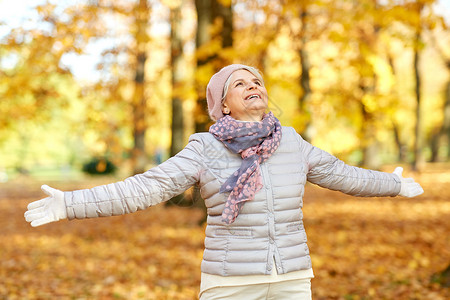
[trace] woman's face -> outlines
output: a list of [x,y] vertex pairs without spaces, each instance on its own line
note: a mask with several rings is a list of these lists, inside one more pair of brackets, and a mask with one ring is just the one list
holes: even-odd
[[245,121],[261,121],[264,113],[268,106],[268,95],[263,83],[257,77],[247,70],[238,70],[232,73],[228,90],[228,92],[224,101],[222,110],[224,114],[228,114],[236,120]]

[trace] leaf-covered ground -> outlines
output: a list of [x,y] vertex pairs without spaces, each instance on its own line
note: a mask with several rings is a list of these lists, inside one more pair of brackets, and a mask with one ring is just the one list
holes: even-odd
[[[203,212],[189,208],[156,206],[145,211],[125,216],[87,220],[63,221],[32,229],[22,218],[28,202],[44,197],[39,188],[40,182],[16,180],[0,185],[0,299],[197,299],[200,280],[200,265],[203,248],[204,227],[196,226]],[[450,299],[450,289],[442,287],[432,281],[432,275],[444,269],[450,262],[450,174],[444,167],[413,175],[425,187],[425,194],[417,198],[356,198],[308,185],[305,197],[304,215],[315,275],[312,284],[314,299]],[[67,190],[98,184],[92,181],[68,184],[54,183],[55,187]]]

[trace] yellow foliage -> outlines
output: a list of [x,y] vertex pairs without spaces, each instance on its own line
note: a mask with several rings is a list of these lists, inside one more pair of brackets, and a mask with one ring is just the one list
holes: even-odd
[[[195,111],[195,99],[204,97],[204,88],[215,70],[224,62],[249,63],[263,70],[270,93],[270,107],[285,125],[292,125],[301,132],[307,130],[314,142],[337,154],[350,152],[358,148],[363,119],[358,105],[362,102],[369,113],[374,134],[391,151],[395,150],[391,125],[392,121],[399,125],[401,141],[411,146],[414,140],[414,80],[412,72],[412,40],[415,27],[420,21],[431,30],[439,22],[431,9],[420,19],[412,2],[394,6],[383,4],[375,6],[371,1],[303,1],[300,7],[298,1],[249,1],[236,4],[229,0],[218,0],[224,6],[233,5],[233,46],[223,49],[220,35],[226,28],[223,18],[214,18],[199,34],[214,38],[197,49],[193,49],[195,44],[196,12],[194,3],[177,0],[163,0],[162,5],[172,9],[183,5],[180,23],[183,27],[182,46],[187,72],[182,75],[183,87],[170,88],[170,36],[166,30],[158,31],[168,23],[169,16],[164,7],[150,7],[140,16],[150,24],[142,24],[139,37],[144,37],[143,49],[147,50],[144,90],[146,100],[147,123],[133,124],[132,111],[129,105],[134,88],[137,42],[133,34],[136,28],[135,2],[112,2],[108,10],[91,2],[68,5],[62,9],[58,4],[38,5],[39,22],[45,21],[49,28],[14,28],[2,42],[1,52],[2,62],[9,57],[17,58],[17,63],[11,68],[1,68],[0,89],[1,102],[0,139],[4,144],[16,144],[15,149],[24,147],[10,129],[38,127],[50,120],[56,121],[64,118],[54,118],[65,108],[76,121],[63,130],[70,133],[81,147],[71,153],[112,151],[118,158],[132,146],[132,127],[148,125],[147,150],[150,154],[157,147],[168,148],[170,141],[171,96],[181,97],[185,103],[188,134],[193,132],[195,121],[208,122],[205,112]],[[421,55],[423,98],[422,123],[423,137],[431,136],[443,123],[443,89],[448,79],[448,73],[433,47],[424,47]],[[57,88],[49,78],[67,76],[73,85],[78,85],[70,70],[64,69],[64,58],[67,53],[81,53],[106,44],[98,65],[99,77],[95,87],[63,94],[64,88]],[[300,82],[302,63],[309,62],[310,84],[312,95],[300,112],[298,101],[303,92]],[[211,62],[194,71],[196,61],[212,58]],[[79,96],[85,112],[76,111],[72,106]],[[444,44],[449,33],[442,29],[437,36]],[[59,147],[70,151],[67,141],[60,137]],[[300,61],[300,49],[308,54],[308,62]],[[12,155],[8,154],[2,161],[10,162]],[[38,142],[32,141],[33,153]],[[46,131],[42,129],[32,131],[39,134]],[[435,1],[427,0],[424,4],[429,5]],[[147,39],[147,33],[155,35]],[[35,159],[37,163],[42,152]]]
[[368,61],[369,61],[376,74],[378,79],[377,84],[378,93],[385,95],[391,93],[395,83],[395,77],[393,76],[391,68],[386,60],[378,56],[372,55],[368,57]]

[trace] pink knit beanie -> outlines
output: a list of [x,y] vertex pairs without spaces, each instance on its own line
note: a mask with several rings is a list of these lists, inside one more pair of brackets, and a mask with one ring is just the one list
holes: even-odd
[[225,83],[230,75],[237,70],[248,68],[249,67],[241,64],[233,64],[222,68],[221,70],[212,76],[207,86],[206,96],[207,100],[208,110],[210,116],[212,120],[216,121],[224,116],[222,112],[222,95]]

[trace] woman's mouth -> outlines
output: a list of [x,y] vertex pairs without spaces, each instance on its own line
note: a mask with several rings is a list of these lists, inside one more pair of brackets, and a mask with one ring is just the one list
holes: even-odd
[[261,99],[261,96],[258,94],[252,94],[246,97],[245,98],[244,100],[250,100],[257,99]]

